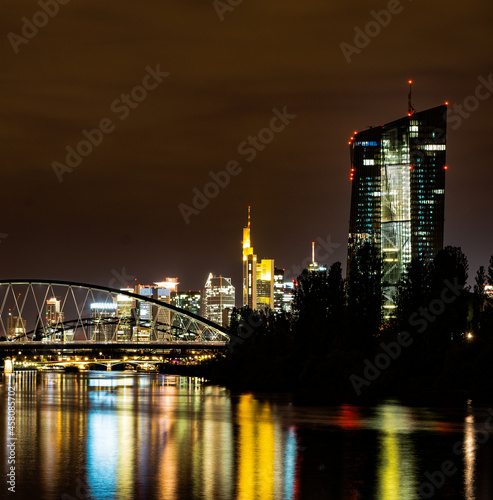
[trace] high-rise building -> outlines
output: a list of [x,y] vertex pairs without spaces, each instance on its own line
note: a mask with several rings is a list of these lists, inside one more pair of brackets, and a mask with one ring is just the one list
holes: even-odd
[[180,292],[176,291],[171,293],[170,304],[190,312],[197,315],[201,315],[201,291],[194,291]]
[[292,302],[294,298],[294,289],[295,289],[293,281],[284,281],[284,269],[279,269],[275,268],[274,275],[274,312],[278,313],[285,312],[292,312]]
[[204,289],[203,299],[204,303],[204,317],[224,327],[228,327],[230,315],[231,314],[225,315],[224,310],[228,309],[232,310],[235,305],[235,287],[232,285],[231,278],[227,278],[220,276],[213,276],[211,272],[208,277]]
[[43,338],[44,341],[60,341],[64,340],[64,336],[63,332],[64,328],[64,314],[61,308],[61,301],[53,297],[46,301],[45,324],[46,325],[45,329],[46,333]]
[[[127,341],[132,339],[133,333],[132,318],[135,317],[136,300],[124,294],[118,294],[116,299],[118,323],[116,333],[118,341]],[[123,287],[122,291],[133,292],[133,291]]]
[[274,311],[277,313],[282,311],[283,309],[284,282],[284,269],[279,269],[275,267],[274,272]]
[[[171,314],[168,309],[147,303],[140,302],[139,307],[139,336],[141,340],[169,340],[172,324]],[[151,299],[162,301],[166,304],[171,304],[171,295],[177,293],[178,282],[178,278],[171,278],[167,277],[164,281],[156,282],[152,285],[136,285],[135,289],[135,293]]]
[[384,320],[392,317],[397,284],[412,258],[418,257],[428,263],[443,246],[445,173],[446,169],[446,104],[417,113],[412,106],[410,93],[408,115],[395,121],[354,134],[349,141],[351,157],[351,170],[350,179],[352,183],[348,249],[348,273],[351,273],[351,264],[359,248],[367,241],[374,245],[383,262],[382,285],[384,300],[382,316]]
[[282,310],[288,313],[292,312],[292,304],[294,299],[295,293],[295,286],[293,281],[288,282],[284,282],[283,289],[283,297]]
[[257,309],[274,310],[274,286],[275,280],[274,263],[274,259],[263,259],[259,262],[257,262],[256,271],[257,305]]
[[8,340],[18,339],[22,341],[26,339],[20,338],[26,335],[26,320],[19,316],[13,316],[9,311],[9,333]]
[[90,338],[94,341],[105,341],[112,340],[113,332],[115,328],[118,304],[114,302],[96,302],[90,304],[90,307],[92,324],[90,328]]
[[253,248],[251,244],[250,217],[250,207],[248,207],[248,221],[247,225],[243,230],[243,296],[242,305],[247,306],[252,309],[256,309],[257,305],[257,257],[253,252]]

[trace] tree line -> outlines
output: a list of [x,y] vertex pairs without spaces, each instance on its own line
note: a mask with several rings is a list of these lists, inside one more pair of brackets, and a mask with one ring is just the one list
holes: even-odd
[[[493,300],[486,294],[485,285],[493,285],[493,255],[487,268],[482,265],[476,274],[473,290],[468,285],[468,260],[459,247],[448,246],[438,252],[431,262],[426,263],[418,258],[411,261],[394,292],[394,302],[389,319],[384,320],[384,294],[389,291],[382,281],[382,260],[375,247],[368,242],[360,248],[348,266],[350,270],[345,280],[340,262],[333,263],[327,271],[303,272],[296,280],[295,293],[291,313],[254,310],[245,307],[233,310],[229,329],[232,337],[229,353],[209,367],[212,379],[227,385],[245,388],[298,390],[302,393],[322,393],[337,398],[363,395],[374,397],[432,392],[463,393],[493,388],[493,369],[489,369],[489,356],[493,354]],[[404,347],[395,348],[405,334],[407,341]],[[357,392],[353,381],[359,378],[362,382]]]

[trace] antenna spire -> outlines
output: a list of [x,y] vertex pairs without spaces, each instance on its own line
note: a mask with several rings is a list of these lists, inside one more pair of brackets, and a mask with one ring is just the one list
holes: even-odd
[[312,263],[315,263],[315,258],[314,260],[315,254],[315,250],[314,245],[315,247],[315,243],[316,242],[312,241]]
[[246,227],[250,228],[250,206],[248,206],[248,226]]
[[408,116],[412,116],[416,111],[412,104],[412,85],[413,81],[411,80],[408,81],[409,85],[408,104]]

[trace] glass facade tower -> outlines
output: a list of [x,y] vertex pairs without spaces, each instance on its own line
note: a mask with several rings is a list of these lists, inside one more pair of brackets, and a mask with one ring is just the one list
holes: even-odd
[[374,244],[382,260],[382,287],[384,298],[383,320],[391,318],[397,284],[412,258],[419,257],[425,262],[430,262],[443,245],[445,172],[446,168],[446,126],[447,106],[443,105],[424,111],[410,113],[405,117],[385,125],[354,134],[350,141],[352,190],[348,246],[348,273],[351,273],[351,264],[359,247],[368,241]]

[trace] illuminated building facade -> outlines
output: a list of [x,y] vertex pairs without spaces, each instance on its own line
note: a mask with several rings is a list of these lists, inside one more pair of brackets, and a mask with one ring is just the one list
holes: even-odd
[[46,308],[45,317],[46,333],[49,335],[44,335],[43,340],[46,341],[63,341],[64,339],[63,330],[64,314],[61,308],[61,301],[53,297],[46,301]]
[[197,315],[201,314],[201,291],[190,291],[186,292],[171,292],[170,304],[190,312]]
[[[21,337],[26,335],[26,322],[23,318],[18,316],[14,316],[9,312],[9,335],[8,340],[10,340]],[[18,339],[21,340],[26,340],[24,339]]]
[[283,310],[284,282],[284,269],[274,268],[274,310],[277,314]]
[[90,328],[90,338],[94,341],[107,341],[112,339],[112,335],[115,328],[115,324],[117,315],[117,304],[113,302],[102,302],[100,303],[91,303],[90,306],[92,324]]
[[248,207],[248,221],[247,225],[243,230],[243,240],[242,244],[243,248],[243,296],[242,305],[247,306],[252,309],[256,309],[257,305],[257,257],[253,252],[253,248],[251,245],[251,238],[250,207]]
[[284,282],[283,289],[282,310],[288,313],[292,312],[292,304],[294,299],[295,291],[295,286],[293,281],[288,282]]
[[205,318],[210,320],[225,327],[229,325],[230,314],[223,312],[226,310],[232,310],[235,306],[235,288],[232,284],[231,279],[220,276],[216,277],[209,273],[204,290],[204,305],[203,309]]
[[[171,326],[171,315],[170,311],[163,308],[146,303],[139,303],[139,319],[140,323],[138,328],[139,340],[169,340],[169,333]],[[135,290],[136,294],[149,298],[161,301],[167,304],[171,304],[171,296],[177,293],[178,282],[178,278],[172,278],[166,277],[164,281],[156,282],[152,285],[136,285]],[[157,323],[158,328],[155,327]]]
[[274,259],[263,259],[259,262],[257,262],[256,271],[257,309],[270,310],[268,309],[274,310],[274,286],[275,280],[274,263]]
[[[132,339],[133,329],[131,325],[131,321],[135,310],[136,304],[135,299],[122,294],[117,294],[117,315],[118,319],[117,332],[117,341],[126,341]],[[125,288],[121,291],[132,291]]]
[[382,319],[389,319],[393,314],[396,286],[412,258],[418,257],[429,263],[443,246],[445,173],[446,167],[446,124],[447,106],[443,105],[421,112],[415,112],[410,103],[408,116],[390,123],[354,134],[350,141],[352,190],[348,246],[348,274],[359,247],[370,241],[376,248],[382,260],[382,287],[384,298]]

